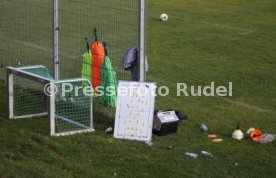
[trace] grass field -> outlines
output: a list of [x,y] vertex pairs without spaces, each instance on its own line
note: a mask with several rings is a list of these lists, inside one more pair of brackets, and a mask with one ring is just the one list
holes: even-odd
[[[105,133],[104,129],[114,124],[114,118],[106,116],[95,118],[95,133],[54,138],[48,135],[48,123],[46,118],[36,118],[12,121],[6,119],[6,89],[4,81],[0,81],[0,153],[0,177],[276,177],[276,141],[265,144],[255,143],[246,139],[242,141],[236,141],[231,138],[231,134],[235,129],[236,124],[240,122],[241,128],[245,132],[250,127],[255,127],[264,132],[276,134],[276,37],[276,2],[272,0],[234,0],[230,1],[178,0],[165,1],[147,1],[147,55],[150,67],[147,76],[147,81],[155,81],[159,86],[166,85],[171,89],[168,97],[156,97],[155,109],[178,109],[186,113],[189,119],[180,123],[177,133],[162,137],[153,136],[154,147],[150,147],[141,142],[118,140]],[[229,81],[233,83],[233,97],[210,97],[176,96],[176,83],[186,83],[191,86],[202,86],[209,85],[214,81],[216,86],[221,85],[227,86]],[[207,137],[208,133],[203,133],[199,128],[200,123],[205,123],[209,128],[209,133],[215,133],[225,140],[220,143],[213,143]],[[198,153],[202,150],[208,151],[214,154],[213,158],[200,156],[196,159],[184,156],[185,151]],[[169,20],[165,22],[158,21],[159,15],[165,11],[169,16]],[[169,145],[173,145],[173,149],[168,149]]]

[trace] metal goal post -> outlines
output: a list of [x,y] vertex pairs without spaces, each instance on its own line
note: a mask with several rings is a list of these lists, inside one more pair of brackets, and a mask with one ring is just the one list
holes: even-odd
[[84,86],[89,86],[92,88],[89,80],[80,78],[76,79],[56,80],[50,75],[47,68],[38,64],[37,66],[21,67],[19,68],[7,67],[8,105],[8,113],[9,119],[18,119],[42,116],[48,116],[49,122],[49,131],[51,136],[59,136],[85,132],[90,132],[94,131],[93,124],[93,117],[92,96],[87,96],[83,91],[76,95],[74,90],[63,95],[59,92],[65,84],[77,88],[82,91]]

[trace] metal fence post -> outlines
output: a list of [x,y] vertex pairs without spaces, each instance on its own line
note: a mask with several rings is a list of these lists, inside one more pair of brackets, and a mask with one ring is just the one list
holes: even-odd
[[146,30],[145,26],[146,22],[146,0],[139,0],[139,81],[145,81],[145,63],[146,45],[145,41],[146,42],[145,38]]
[[59,22],[58,5],[59,0],[54,0],[52,1],[53,5],[53,38],[53,63],[54,77],[57,81],[60,77],[59,68],[60,61],[59,60]]
[[13,84],[14,86],[13,81],[14,83],[13,79],[13,75],[14,74],[10,73],[9,69],[7,69],[7,89],[8,93],[7,91],[8,95],[8,117],[9,119],[13,119],[14,115],[14,91]]
[[[55,94],[50,94],[52,95],[48,96],[48,110],[49,126],[49,131],[51,136],[53,136],[55,133],[55,111],[56,113],[55,108],[55,96],[56,98]],[[56,84],[52,81],[50,81],[50,86],[56,86],[54,85]],[[50,87],[50,93],[54,93],[55,92],[52,87]]]

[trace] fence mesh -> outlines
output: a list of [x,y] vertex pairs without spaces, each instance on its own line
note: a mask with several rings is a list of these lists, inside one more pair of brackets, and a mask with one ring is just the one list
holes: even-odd
[[[94,31],[96,27],[98,40],[101,44],[104,40],[106,42],[108,55],[110,57],[113,69],[115,71],[117,80],[129,80],[131,79],[129,71],[124,71],[122,63],[122,59],[128,48],[138,45],[138,25],[139,11],[138,13],[139,6],[138,1],[134,0],[79,0],[61,0],[59,3],[59,41],[60,73],[61,79],[80,77],[83,65],[82,60],[82,56],[87,50],[85,37],[87,37],[91,50],[91,46],[95,40]],[[100,98],[96,97],[94,100],[94,105],[95,111],[113,115],[114,110],[107,108],[99,103]],[[96,80],[97,76],[92,76],[92,80]],[[100,115],[95,114],[96,118]],[[97,65],[92,67],[97,68]]]
[[93,32],[95,27],[97,30],[98,40],[107,42],[108,49],[108,54],[112,61],[113,67],[116,72],[119,79],[129,79],[128,72],[124,71],[122,67],[122,58],[128,48],[138,45],[138,1],[128,0],[122,0],[118,1],[104,0],[91,1],[83,0],[62,0],[59,5],[60,29],[60,39],[59,43],[61,67],[61,78],[70,78],[80,76],[82,63],[81,61],[82,55],[86,50],[86,43],[84,39],[87,36],[90,44],[94,41],[94,36]]
[[4,79],[4,68],[7,66],[14,66],[14,67],[30,65],[36,65],[38,64],[43,65],[52,70],[52,6],[49,0],[40,0],[39,3],[34,0],[1,0],[0,3],[0,63],[2,71],[0,73],[0,78]]
[[[87,51],[85,39],[83,38],[87,37],[90,45],[93,43],[94,39],[93,29],[97,29],[98,40],[101,42],[105,41],[107,45],[108,54],[111,60],[113,69],[116,73],[117,80],[131,80],[130,72],[123,70],[122,59],[128,48],[138,45],[138,37],[139,1],[135,0],[59,0],[59,5],[58,9],[59,15],[59,46],[60,72],[60,79],[75,78],[81,77],[82,65],[82,54]],[[4,67],[8,66],[19,67],[17,66],[39,65],[43,65],[47,67],[53,76],[53,34],[52,30],[53,18],[53,1],[45,0],[36,1],[34,0],[0,0],[0,79],[5,79]],[[103,106],[99,104],[99,98],[95,98],[96,111],[105,111]]]

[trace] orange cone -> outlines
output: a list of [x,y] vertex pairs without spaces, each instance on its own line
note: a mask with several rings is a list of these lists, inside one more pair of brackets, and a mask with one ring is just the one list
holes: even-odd
[[260,130],[254,129],[256,130],[251,131],[249,135],[250,137],[253,141],[257,141],[261,139],[262,137],[262,132]]

